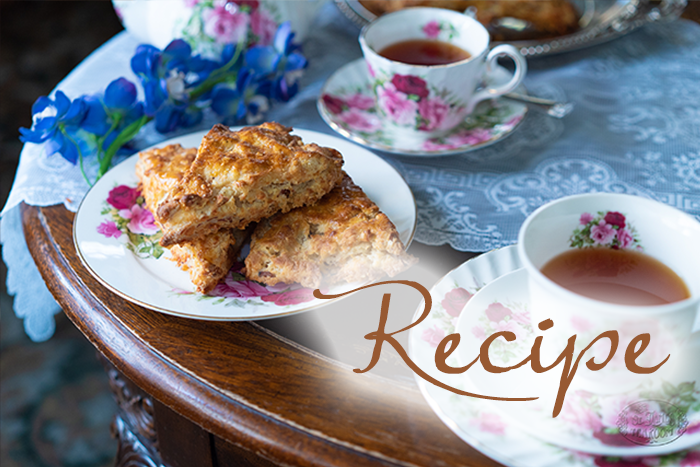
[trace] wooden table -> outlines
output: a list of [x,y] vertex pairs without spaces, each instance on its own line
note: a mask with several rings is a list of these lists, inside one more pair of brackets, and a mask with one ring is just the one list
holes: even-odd
[[[26,241],[47,285],[68,316],[103,356],[119,409],[112,428],[119,441],[118,466],[168,466],[173,467],[297,465],[310,466],[333,465],[500,466],[462,441],[435,416],[411,379],[353,373],[351,365],[336,361],[300,343],[313,341],[294,328],[294,319],[271,320],[266,322],[212,322],[183,319],[148,310],[127,302],[100,285],[83,267],[73,246],[72,225],[74,215],[61,206],[40,208],[23,205],[22,210]],[[410,248],[427,265],[439,265],[445,273],[474,254],[456,252],[450,248],[415,245]]]

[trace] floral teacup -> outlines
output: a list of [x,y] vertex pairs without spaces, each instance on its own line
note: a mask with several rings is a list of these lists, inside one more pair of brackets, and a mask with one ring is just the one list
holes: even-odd
[[[527,272],[533,330],[544,320],[551,319],[550,328],[542,327],[536,332],[542,336],[542,365],[548,365],[555,361],[572,336],[576,336],[574,358],[590,343],[604,332],[616,331],[616,337],[601,337],[581,359],[572,387],[600,394],[610,394],[628,391],[643,383],[665,377],[670,372],[682,371],[685,364],[697,365],[697,361],[689,362],[682,349],[693,332],[700,330],[697,314],[700,297],[700,223],[691,216],[663,203],[637,196],[609,193],[592,193],[561,198],[539,208],[522,225],[518,240],[518,254]],[[591,298],[572,291],[551,280],[540,269],[552,259],[566,251],[590,248],[637,251],[658,260],[677,274],[687,287],[690,297],[674,302],[655,305],[622,304]],[[602,267],[599,263],[586,262],[586,269],[577,269],[577,281],[596,280],[595,275],[613,277],[634,265],[635,255],[614,254]],[[643,368],[653,368],[662,362],[666,362],[653,372],[639,372],[634,364]],[[639,278],[628,286],[639,286]],[[591,357],[595,357],[595,364],[590,364]],[[647,340],[638,337],[647,334]],[[605,362],[603,368],[594,369]]]
[[[360,43],[368,68],[377,102],[377,107],[386,125],[398,135],[418,142],[444,134],[462,122],[480,101],[502,95],[512,91],[520,84],[526,73],[527,63],[515,47],[503,44],[489,50],[489,33],[479,22],[467,15],[452,11],[434,8],[410,8],[386,15],[365,26],[360,36]],[[451,63],[436,65],[414,65],[388,59],[379,54],[387,47],[398,43],[420,39],[441,41],[455,46],[470,54],[468,58]],[[511,57],[515,63],[515,70],[511,79],[503,84],[480,88],[496,63],[496,59],[503,55]]]

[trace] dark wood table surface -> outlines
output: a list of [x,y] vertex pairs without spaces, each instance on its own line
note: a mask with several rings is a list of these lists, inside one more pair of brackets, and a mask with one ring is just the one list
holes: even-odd
[[[500,466],[459,439],[433,413],[410,377],[398,371],[399,376],[372,371],[358,375],[351,369],[369,364],[369,354],[352,364],[331,358],[314,349],[320,330],[304,329],[303,315],[261,322],[217,322],[183,319],[145,309],[120,298],[98,283],[81,264],[73,244],[72,225],[74,215],[61,206],[43,207],[22,206],[24,232],[30,250],[48,286],[66,314],[105,358],[105,365],[120,408],[113,428],[120,441],[118,465],[216,466],[235,465],[327,465]],[[413,244],[410,251],[420,257],[425,269],[439,270],[429,277],[418,278],[428,288],[433,281],[474,254],[457,252],[448,247],[429,247]],[[363,307],[374,319],[358,338],[376,329],[381,300],[375,295],[355,295],[320,309],[317,314],[334,313],[334,308],[346,304],[338,313],[347,318]],[[410,318],[417,308],[420,298],[416,295],[403,313]]]
[[[351,369],[369,363],[369,356],[359,357],[355,351],[332,359],[324,349],[322,329],[313,329],[313,323],[297,317],[257,322],[216,322],[189,320],[161,314],[126,302],[98,283],[82,265],[73,246],[72,225],[74,215],[61,206],[41,208],[22,205],[23,224],[29,249],[46,283],[66,314],[102,355],[119,407],[112,429],[119,440],[118,466],[143,467],[256,466],[279,465],[324,466],[394,465],[495,467],[500,465],[460,440],[435,416],[404,368],[358,374]],[[429,247],[414,243],[410,249],[425,267],[417,280],[429,288],[443,274],[475,255],[456,251],[448,247]],[[335,313],[351,320],[368,303],[378,303],[363,312],[378,314],[380,290],[371,297],[352,296],[340,304],[324,307],[317,313]],[[700,22],[700,1],[691,0],[683,17]],[[419,298],[402,302],[404,319],[415,311]],[[347,326],[349,321],[341,321],[339,327]]]

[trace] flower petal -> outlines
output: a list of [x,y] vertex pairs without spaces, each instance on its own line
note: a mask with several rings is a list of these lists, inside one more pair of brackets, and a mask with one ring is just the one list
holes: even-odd
[[62,91],[58,90],[55,94],[55,106],[57,114],[59,118],[63,116],[68,110],[71,104],[71,101]]
[[136,100],[137,92],[136,87],[133,83],[122,77],[114,80],[107,86],[104,96],[104,102],[107,107],[111,109],[126,109],[132,106]]
[[176,59],[187,60],[190,56],[192,52],[191,46],[187,42],[182,39],[175,39],[163,50],[163,54],[167,55],[169,59],[176,58]]
[[306,67],[308,63],[306,59],[302,54],[292,53],[287,57],[287,61],[285,67],[285,71],[291,71],[298,70],[302,69]]
[[53,107],[53,101],[45,96],[40,96],[35,102],[32,107],[32,115],[41,114],[47,107]]
[[132,106],[127,112],[125,116],[123,127],[128,125],[136,120],[140,119],[144,114],[144,107],[141,102],[137,102],[136,105]]
[[131,67],[133,72],[138,75],[140,74],[151,77],[154,76],[160,55],[160,50],[150,45],[143,44],[138,46],[134,55],[131,60]]
[[240,95],[237,90],[222,86],[218,86],[214,90],[212,94],[211,109],[218,115],[225,117],[234,114],[238,106],[238,102],[240,99]]
[[261,76],[269,74],[276,69],[281,57],[272,47],[254,46],[247,51],[245,55],[245,63],[255,74]]
[[175,130],[178,124],[180,111],[171,105],[163,105],[155,112],[155,122],[156,130],[160,133],[166,133]]
[[19,139],[24,143],[28,142],[35,143],[40,143],[44,141],[44,136],[41,132],[36,132],[26,128],[19,127],[20,135]]
[[61,120],[63,122],[70,125],[78,125],[84,116],[87,110],[87,107],[82,97],[74,100],[71,104],[68,110]]
[[196,125],[202,121],[203,117],[203,112],[198,108],[194,106],[189,106],[185,111],[181,113],[178,121],[180,126],[186,128]]
[[101,136],[105,134],[109,130],[110,126],[107,121],[108,117],[102,103],[96,96],[86,96],[84,99],[87,109],[85,116],[81,124],[81,127],[88,132]]
[[291,24],[288,20],[279,26],[275,35],[274,42],[273,41],[274,47],[278,52],[283,54],[288,53],[287,49],[293,38],[294,34],[291,29]]

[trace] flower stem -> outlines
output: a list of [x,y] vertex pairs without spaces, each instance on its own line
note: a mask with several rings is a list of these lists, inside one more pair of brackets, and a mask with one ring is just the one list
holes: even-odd
[[223,66],[213,71],[201,84],[196,87],[189,93],[192,100],[194,100],[214,87],[215,85],[232,78],[229,74],[228,76],[229,71],[235,64],[239,58],[245,46],[245,41],[241,40],[237,45],[234,53],[231,59]]
[[121,131],[110,145],[104,152],[104,156],[100,162],[100,166],[98,171],[97,178],[98,179],[106,173],[110,166],[113,157],[119,149],[133,138],[146,123],[153,118],[143,114],[141,118],[133,122]]
[[94,186],[90,181],[85,172],[84,168],[82,152],[79,145],[76,142],[66,131],[62,124],[59,128],[64,137],[68,139],[71,143],[75,145],[78,154],[79,166],[82,175],[85,180],[90,187]]

